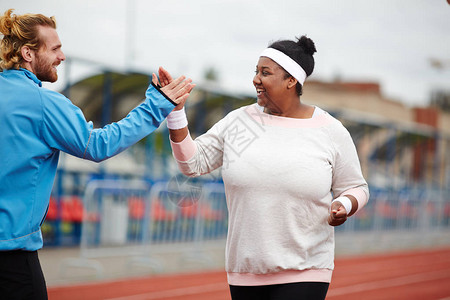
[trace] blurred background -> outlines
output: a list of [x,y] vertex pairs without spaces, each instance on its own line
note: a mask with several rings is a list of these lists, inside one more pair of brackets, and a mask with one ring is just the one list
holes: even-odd
[[[315,55],[316,65],[313,75],[306,81],[302,101],[322,107],[344,123],[352,135],[371,194],[369,205],[337,230],[336,255],[349,255],[417,248],[431,248],[450,244],[450,6],[445,0],[315,1],[224,0],[158,1],[132,0],[63,1],[51,0],[0,0],[1,12],[14,7],[16,14],[37,13],[56,17],[59,34],[67,59],[58,69],[58,83],[43,85],[68,96],[97,127],[119,120],[142,101],[152,73],[162,66],[175,76],[186,75],[198,84],[187,103],[189,129],[194,137],[202,134],[231,110],[256,102],[252,79],[259,54],[270,42],[280,39],[293,39],[305,34],[315,42],[318,51]],[[157,131],[116,157],[98,164],[62,154],[46,220],[42,226],[45,242],[41,257],[49,286],[70,281],[178,271],[185,269],[223,268],[223,249],[227,227],[227,212],[220,171],[197,179],[188,179],[179,174],[171,153],[166,127],[164,123]],[[123,264],[112,263],[111,257],[120,257]]]

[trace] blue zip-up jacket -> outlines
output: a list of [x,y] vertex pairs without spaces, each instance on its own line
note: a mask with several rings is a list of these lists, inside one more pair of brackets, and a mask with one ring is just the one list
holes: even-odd
[[165,118],[175,107],[174,103],[152,84],[147,88],[145,101],[130,112],[125,119],[94,130],[92,122],[87,122],[81,110],[68,99],[59,93],[43,88],[40,80],[31,72],[25,69],[15,70],[11,69],[0,72],[0,251],[20,249],[32,251],[42,248],[43,242],[40,227],[45,217],[54,180],[60,151],[82,158],[98,162],[114,156],[143,138],[158,128]]

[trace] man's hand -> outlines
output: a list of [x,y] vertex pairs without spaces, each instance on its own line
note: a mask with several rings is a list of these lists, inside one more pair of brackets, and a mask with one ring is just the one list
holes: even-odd
[[169,72],[162,67],[159,67],[158,73],[162,88],[163,87],[167,85],[173,81],[173,79]]
[[347,219],[347,213],[344,206],[338,201],[337,201],[333,203],[332,202],[330,216],[329,214],[328,221],[329,225],[334,226],[338,226],[343,224]]
[[[196,84],[192,84],[192,79],[185,79],[185,76],[181,76],[174,81],[172,77],[169,72],[164,69],[161,66],[158,71],[160,80],[161,89],[171,100],[177,104],[174,110],[179,110],[183,108],[186,101],[195,85]],[[158,80],[157,76],[153,72],[152,76],[152,80],[154,84],[158,84]]]
[[[162,67],[159,67],[158,72],[160,83],[162,87],[161,90],[164,91],[164,89],[169,87],[172,84],[181,78],[184,78],[184,76],[178,78],[174,81],[172,77],[169,72]],[[188,78],[187,93],[181,100],[183,101],[177,102],[173,101],[178,104],[174,109],[175,110],[179,110],[183,108],[186,101],[189,96],[189,94],[195,86],[195,84],[192,84],[192,80]],[[159,79],[157,79],[155,74],[153,74],[153,82],[157,81]]]

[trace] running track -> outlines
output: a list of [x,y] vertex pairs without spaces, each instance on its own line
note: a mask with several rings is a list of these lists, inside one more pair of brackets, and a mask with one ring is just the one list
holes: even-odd
[[[441,299],[450,300],[450,248],[443,248],[439,249],[410,252],[342,258],[336,259],[332,282],[326,299],[333,300],[350,300],[355,299],[374,300],[387,299],[404,300],[423,299],[428,300]],[[148,300],[152,299],[185,300],[230,300],[225,271],[198,273],[145,277],[141,278],[81,285],[49,288],[49,300],[89,300],[93,299],[124,300]]]

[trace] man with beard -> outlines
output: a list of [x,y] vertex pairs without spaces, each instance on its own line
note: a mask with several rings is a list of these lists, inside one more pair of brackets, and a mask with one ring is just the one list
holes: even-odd
[[59,93],[41,87],[42,81],[55,82],[58,77],[56,68],[65,58],[57,32],[54,18],[36,14],[13,15],[11,8],[0,17],[0,31],[3,35],[0,45],[1,58],[0,91],[0,299],[47,299],[46,284],[36,251],[44,245],[40,228],[48,208],[50,195],[55,176],[60,151],[85,159],[99,162],[115,155],[137,142],[155,130],[176,105],[185,102],[194,85],[183,76],[161,88],[154,73],[152,83],[147,90],[144,102],[130,112],[126,118],[101,128],[94,129],[92,122],[87,122],[80,109]]

